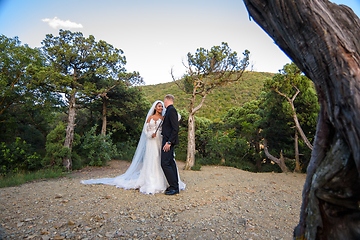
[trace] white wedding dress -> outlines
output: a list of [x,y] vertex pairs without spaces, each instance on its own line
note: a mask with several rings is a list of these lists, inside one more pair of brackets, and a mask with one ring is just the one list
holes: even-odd
[[[164,192],[169,185],[161,167],[161,146],[162,142],[161,127],[161,119],[154,121],[152,118],[149,123],[145,122],[141,136],[131,164],[127,171],[122,175],[112,178],[93,179],[80,181],[84,184],[101,184],[114,185],[119,188],[130,189],[139,189],[140,193],[151,194],[160,193]],[[148,114],[147,119],[151,116],[157,103],[162,101],[155,101]],[[186,186],[179,178],[179,189],[184,190]],[[156,137],[152,139],[152,134],[156,132],[157,131]]]

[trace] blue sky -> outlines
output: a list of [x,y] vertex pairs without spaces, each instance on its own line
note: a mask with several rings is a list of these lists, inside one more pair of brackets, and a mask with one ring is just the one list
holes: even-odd
[[[41,47],[41,42],[49,32],[57,36],[60,28],[81,31],[85,36],[94,35],[97,40],[103,40],[124,51],[127,61],[126,67],[128,71],[139,71],[147,85],[168,82],[172,81],[170,72],[173,67],[176,78],[184,75],[185,69],[182,64],[188,52],[194,53],[198,47],[210,48],[223,42],[227,42],[232,50],[237,51],[240,56],[247,48],[251,53],[251,62],[255,71],[276,72],[291,61],[274,43],[272,39],[254,22],[250,20],[242,0],[223,0],[219,1],[209,0],[184,0],[180,1],[158,0],[89,0],[85,1],[75,0],[50,1],[46,0],[0,0],[0,33],[8,37],[18,36],[22,43],[34,47]],[[360,0],[334,0],[335,3],[348,5],[360,17]]]

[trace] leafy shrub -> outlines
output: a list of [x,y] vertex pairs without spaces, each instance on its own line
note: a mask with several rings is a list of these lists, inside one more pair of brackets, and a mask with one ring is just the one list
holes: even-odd
[[[184,110],[182,110],[178,111],[181,116],[181,119],[179,123],[179,145],[175,147],[176,159],[179,160],[183,160],[185,161],[187,156],[188,136],[188,119],[189,115],[188,111]],[[205,134],[212,122],[211,120],[204,118],[195,116],[195,136],[196,140],[195,147],[196,151],[201,153],[202,154],[204,150],[204,143],[202,140],[202,136]]]
[[229,129],[226,131],[215,128],[213,129],[209,129],[202,137],[205,142],[205,150],[203,156],[201,160],[201,164],[205,165],[217,165],[221,164],[224,165],[238,168],[249,171],[255,171],[254,166],[254,160],[255,154],[253,149],[246,140],[238,136],[233,130]]
[[0,174],[5,175],[9,173],[17,173],[22,170],[36,170],[41,168],[41,159],[40,155],[35,152],[32,152],[32,148],[30,144],[28,144],[24,141],[21,140],[21,138],[17,137],[15,142],[8,144],[2,142],[0,148],[1,153],[0,156]]
[[133,156],[136,150],[136,142],[134,141],[126,141],[128,142],[124,142],[118,143],[116,144],[118,152],[117,156],[114,158],[128,161],[132,161]]
[[256,172],[256,168],[255,164],[252,163],[247,161],[241,161],[237,162],[229,162],[226,164],[227,166],[236,168],[241,169],[245,171]]
[[100,134],[96,136],[96,131],[97,125],[95,125],[91,130],[85,133],[81,147],[83,151],[82,157],[84,157],[84,164],[92,166],[102,166],[106,165],[107,161],[111,160],[114,157],[118,155],[116,147],[112,142],[111,137],[111,132],[105,136]]
[[262,172],[270,172],[281,173],[282,171],[280,167],[279,168],[278,164],[270,163],[265,163],[264,165],[263,163],[261,168]]
[[73,170],[78,170],[84,167],[84,164],[82,160],[80,155],[78,155],[77,150],[78,152],[78,147],[77,147],[73,148],[73,149],[71,153],[72,169]]
[[[77,154],[73,151],[71,153],[69,148],[63,146],[64,144],[65,139],[66,135],[65,126],[63,122],[59,122],[55,129],[50,132],[47,136],[46,145],[46,155],[42,162],[42,165],[46,167],[47,166],[52,166],[63,167],[63,158],[64,158],[71,155],[72,160],[76,159]],[[79,135],[75,133],[74,135],[73,146],[74,148],[80,141],[80,137]]]
[[201,166],[202,166],[200,163],[196,162],[192,168],[191,166],[191,170],[196,171],[200,171],[201,170]]
[[286,166],[288,167],[289,171],[293,172],[295,170],[296,164],[295,159],[285,159],[284,161]]

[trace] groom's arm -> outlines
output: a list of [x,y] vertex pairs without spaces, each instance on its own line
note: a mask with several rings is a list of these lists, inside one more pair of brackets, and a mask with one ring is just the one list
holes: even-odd
[[169,141],[173,144],[172,145],[176,142],[176,138],[178,134],[179,130],[179,126],[178,115],[175,108],[171,108],[171,109],[168,116],[171,124],[172,130],[168,140]]

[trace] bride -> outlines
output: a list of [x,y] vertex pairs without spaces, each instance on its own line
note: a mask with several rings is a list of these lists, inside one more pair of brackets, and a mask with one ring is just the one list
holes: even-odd
[[[148,113],[145,121],[140,139],[131,164],[127,171],[123,174],[114,178],[108,178],[84,180],[80,183],[87,184],[101,184],[114,185],[119,188],[130,189],[139,189],[140,193],[151,194],[166,192],[165,191],[169,185],[161,168],[161,147],[162,142],[161,125],[165,111],[164,105],[162,101],[158,100],[153,103],[153,104]],[[179,189],[184,190],[186,185],[181,181],[179,176]]]

